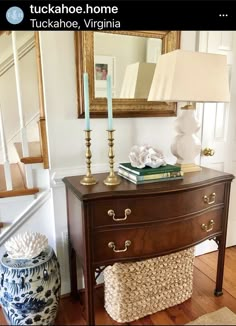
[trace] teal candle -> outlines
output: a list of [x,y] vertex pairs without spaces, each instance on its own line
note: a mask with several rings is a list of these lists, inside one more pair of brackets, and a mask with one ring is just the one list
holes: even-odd
[[88,74],[86,73],[83,74],[84,92],[84,102],[85,120],[85,130],[90,130],[90,120],[89,103],[89,95],[88,78]]
[[107,98],[108,114],[108,130],[112,130],[113,128],[113,123],[112,118],[113,120],[112,105],[112,88],[111,77],[109,74],[107,77]]

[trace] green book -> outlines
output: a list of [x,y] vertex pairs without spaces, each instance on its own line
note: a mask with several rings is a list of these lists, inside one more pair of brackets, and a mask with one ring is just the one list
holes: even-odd
[[119,175],[123,178],[135,184],[142,184],[158,182],[167,181],[182,180],[183,178],[183,176],[170,177],[164,178],[165,177],[157,179],[143,180],[144,181],[135,180],[126,176],[125,175],[118,172],[118,176]]
[[171,172],[176,172],[181,171],[181,170],[180,166],[179,166],[168,164],[164,166],[161,166],[157,168],[145,167],[141,169],[140,168],[136,168],[131,165],[131,163],[127,162],[129,163],[120,163],[119,166],[121,168],[137,175],[142,175],[155,174]]
[[120,166],[118,170],[119,175],[126,177],[135,181],[139,181],[152,180],[164,178],[183,177],[184,174],[183,171],[166,172],[160,173],[151,174],[141,175],[137,175],[127,170],[123,169]]

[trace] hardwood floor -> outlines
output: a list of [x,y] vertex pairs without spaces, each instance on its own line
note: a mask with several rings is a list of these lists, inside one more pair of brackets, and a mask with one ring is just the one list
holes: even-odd
[[[192,298],[181,304],[130,323],[125,324],[128,325],[183,325],[196,318],[202,315],[216,310],[223,306],[227,307],[236,313],[236,247],[232,247],[226,249],[224,281],[224,294],[220,297],[215,297],[213,293],[215,285],[216,268],[217,256],[217,252],[212,253],[201,256],[195,258],[193,293]],[[84,307],[80,305],[78,301],[74,301],[69,297],[61,299],[59,312],[56,320],[55,325],[85,325],[84,312]],[[96,324],[101,325],[120,325],[120,323],[113,321],[105,311],[103,304],[103,290],[101,287],[96,290],[96,298],[95,302],[96,312]],[[0,312],[0,325],[7,325],[4,318],[1,309]]]

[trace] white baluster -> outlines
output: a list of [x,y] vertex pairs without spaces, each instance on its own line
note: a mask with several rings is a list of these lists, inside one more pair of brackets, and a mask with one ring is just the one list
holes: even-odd
[[[29,155],[29,148],[28,144],[27,135],[24,119],[22,100],[20,83],[19,64],[18,53],[17,49],[16,40],[16,36],[15,31],[12,31],[12,43],[14,62],[15,73],[16,87],[17,94],[18,110],[20,122],[21,137],[22,145],[22,149],[23,157],[28,157]],[[28,188],[32,188],[33,187],[33,183],[32,170],[31,165],[25,165],[26,183]]]
[[13,189],[12,184],[12,180],[10,166],[8,155],[7,143],[6,140],[4,126],[2,112],[0,106],[0,134],[2,149],[3,153],[3,157],[4,171],[6,183],[6,188],[8,191]]

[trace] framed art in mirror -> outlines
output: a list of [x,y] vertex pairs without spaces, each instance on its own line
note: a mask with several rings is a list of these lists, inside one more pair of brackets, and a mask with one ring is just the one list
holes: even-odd
[[106,97],[107,91],[107,75],[111,75],[112,85],[112,96],[114,97],[116,96],[114,92],[115,88],[115,82],[116,78],[115,73],[115,57],[112,56],[96,55],[94,57],[94,67],[95,71],[94,76],[94,86],[95,98],[100,97]]
[[147,101],[148,94],[157,59],[160,54],[166,53],[174,50],[180,48],[180,31],[106,31],[99,32],[84,31],[80,32],[75,32],[75,50],[77,88],[78,118],[84,118],[83,81],[83,73],[87,71],[89,78],[90,116],[96,118],[103,117],[107,117],[106,82],[106,78],[109,73],[112,77],[113,113],[114,117],[149,117],[156,116],[163,117],[176,115],[176,103],[168,103]]

